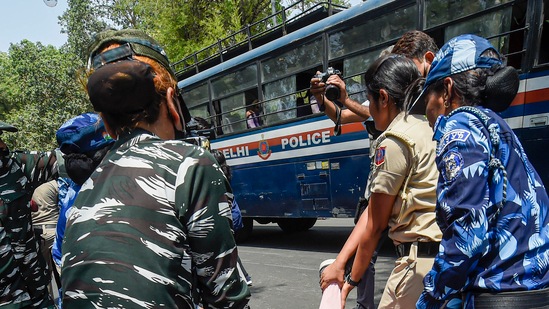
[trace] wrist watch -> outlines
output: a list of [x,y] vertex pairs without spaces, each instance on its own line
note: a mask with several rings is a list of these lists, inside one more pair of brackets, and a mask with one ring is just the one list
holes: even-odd
[[360,284],[361,280],[361,279],[357,282],[358,281],[353,281],[351,278],[351,274],[349,273],[345,278],[345,282],[349,284],[354,287],[358,286]]

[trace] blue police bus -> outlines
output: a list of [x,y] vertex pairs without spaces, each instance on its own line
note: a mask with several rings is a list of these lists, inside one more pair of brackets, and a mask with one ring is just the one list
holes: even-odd
[[[253,221],[260,223],[276,222],[285,231],[308,230],[319,217],[354,217],[358,197],[363,195],[369,168],[369,138],[361,123],[343,125],[339,136],[334,135],[334,123],[321,112],[317,112],[308,95],[309,80],[317,72],[332,67],[341,71],[352,98],[360,102],[366,100],[362,81],[364,72],[383,49],[395,43],[402,34],[413,29],[421,30],[432,36],[439,46],[458,34],[471,33],[486,37],[506,56],[508,63],[519,70],[521,79],[519,93],[510,107],[502,114],[520,138],[526,151],[545,183],[549,185],[549,162],[545,158],[543,150],[549,139],[549,13],[549,0],[462,0],[458,1],[436,0],[370,0],[349,8],[336,7],[329,2],[320,2],[309,11],[274,26],[251,25],[238,35],[221,40],[215,45],[174,64],[185,101],[192,115],[205,118],[215,127],[216,135],[210,147],[222,150],[233,170],[232,186],[244,217],[246,231],[251,232]],[[260,127],[248,128],[245,117],[247,110],[257,101],[260,107]],[[259,34],[253,31],[253,26],[263,29]],[[199,62],[199,53],[207,53]]]

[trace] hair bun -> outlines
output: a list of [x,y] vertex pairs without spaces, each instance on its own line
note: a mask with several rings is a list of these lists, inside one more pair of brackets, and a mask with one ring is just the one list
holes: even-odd
[[497,69],[493,75],[487,77],[486,83],[485,94],[486,100],[484,106],[485,107],[489,108],[495,112],[501,112],[508,108],[514,99],[518,91],[520,81],[517,70],[510,66],[506,66]]

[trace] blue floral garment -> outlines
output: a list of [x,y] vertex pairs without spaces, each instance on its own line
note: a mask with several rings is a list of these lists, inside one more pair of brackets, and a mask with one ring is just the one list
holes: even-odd
[[[462,110],[437,120],[434,137],[437,142],[437,166],[440,173],[437,189],[437,222],[443,233],[443,239],[432,269],[424,279],[425,289],[417,303],[417,308],[439,308],[446,300],[448,308],[474,308],[474,293],[541,289],[549,286],[549,220],[548,211],[549,199],[538,175],[530,163],[517,137],[503,119],[489,109],[476,109],[488,117],[488,126],[499,138],[499,145],[493,154],[496,160],[490,161],[490,154],[494,141],[490,139],[488,129],[478,117]],[[497,166],[498,158],[505,169],[490,169],[490,166]],[[498,214],[498,203],[504,202]],[[461,291],[465,302],[461,302]]]

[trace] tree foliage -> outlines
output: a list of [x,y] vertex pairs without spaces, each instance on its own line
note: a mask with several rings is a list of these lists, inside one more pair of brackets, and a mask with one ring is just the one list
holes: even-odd
[[[28,149],[43,150],[55,148],[55,131],[63,122],[76,115],[91,109],[83,86],[78,77],[84,73],[88,55],[88,48],[95,34],[107,28],[121,29],[130,27],[143,30],[159,41],[165,48],[171,61],[179,60],[218,41],[243,28],[271,15],[273,2],[269,0],[68,0],[68,8],[59,19],[63,32],[68,35],[67,43],[62,47],[44,46],[39,42],[35,43],[25,40],[11,46],[8,53],[0,53],[0,119],[18,127],[20,132],[3,136],[12,149]],[[292,5],[295,1],[274,0],[275,11]],[[305,9],[322,1],[306,0],[297,9]],[[265,23],[258,25],[260,31],[271,27],[271,19],[267,19]],[[226,44],[245,39],[241,32]],[[346,0],[331,0],[334,3],[346,5]]]
[[61,49],[51,46],[45,46],[41,44],[24,40],[17,44],[12,44],[5,62],[9,66],[9,70],[3,70],[3,74],[10,74],[7,79],[13,81],[7,111],[1,116],[5,121],[19,128],[19,132],[3,136],[12,149],[27,149],[31,150],[46,149],[52,149],[56,146],[55,137],[55,132],[60,125],[68,119],[89,109],[86,97],[82,87],[78,82],[77,75],[80,68],[74,67],[75,59]]

